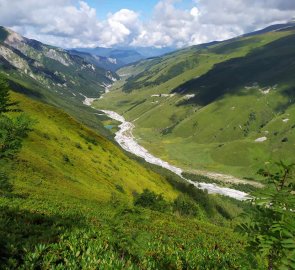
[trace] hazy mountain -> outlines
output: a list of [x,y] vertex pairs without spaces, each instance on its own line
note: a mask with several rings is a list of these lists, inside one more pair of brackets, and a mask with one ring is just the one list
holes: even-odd
[[[104,59],[106,59],[104,61],[109,63],[113,70],[117,69],[125,65],[144,59],[145,57],[139,53],[135,50],[131,49],[109,48],[108,48],[97,47],[92,49],[90,48],[77,48],[73,50],[77,51],[90,54],[95,58]],[[96,62],[99,66],[101,65],[100,60]]]
[[[80,56],[85,58],[88,61],[100,67],[108,67],[112,70],[116,70],[123,66],[136,62],[143,59],[155,57],[169,53],[175,50],[174,48],[170,47],[163,48],[147,47],[119,47],[109,48],[98,47],[94,48],[76,48],[71,50],[74,54],[78,54],[78,52],[82,53]],[[88,55],[84,54],[84,53],[88,53]]]

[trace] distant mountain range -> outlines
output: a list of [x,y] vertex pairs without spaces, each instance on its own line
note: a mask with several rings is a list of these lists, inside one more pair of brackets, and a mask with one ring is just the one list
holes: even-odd
[[98,47],[94,48],[75,48],[68,51],[71,53],[77,55],[81,57],[99,67],[107,68],[114,71],[126,65],[145,59],[162,55],[169,53],[175,50],[175,48],[169,47],[164,48],[148,47],[119,47],[109,48]]

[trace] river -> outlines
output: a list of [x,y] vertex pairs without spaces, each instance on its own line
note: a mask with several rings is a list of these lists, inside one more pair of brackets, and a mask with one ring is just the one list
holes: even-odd
[[115,135],[115,139],[120,146],[125,150],[142,158],[147,162],[153,164],[160,166],[169,170],[181,177],[183,179],[192,184],[196,187],[208,191],[208,193],[216,194],[220,194],[226,196],[239,200],[244,200],[249,199],[249,195],[247,193],[237,190],[229,188],[221,187],[215,184],[196,182],[194,182],[182,176],[182,169],[172,165],[167,162],[160,159],[154,156],[150,153],[143,146],[139,145],[132,133],[134,126],[131,122],[126,121],[124,117],[113,111],[105,110],[98,110],[104,113],[110,118],[115,120],[121,123],[118,130]]

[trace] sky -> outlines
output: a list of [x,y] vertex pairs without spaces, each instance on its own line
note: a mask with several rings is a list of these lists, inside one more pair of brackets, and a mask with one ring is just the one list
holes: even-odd
[[107,47],[122,46],[145,47],[174,47],[179,48],[217,40],[223,40],[262,28],[272,24],[281,23],[289,21],[295,16],[295,0],[0,0],[0,25],[10,28],[29,38],[35,39],[45,43],[65,48],[86,47]]

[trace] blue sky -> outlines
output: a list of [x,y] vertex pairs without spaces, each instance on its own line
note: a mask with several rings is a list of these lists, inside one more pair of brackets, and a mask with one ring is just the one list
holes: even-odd
[[[143,19],[147,19],[152,16],[154,8],[159,1],[160,0],[104,0],[86,0],[87,3],[92,7],[96,8],[97,14],[99,19],[104,19],[106,18],[108,13],[114,13],[121,9],[130,9],[140,13],[142,18]],[[175,6],[182,9],[189,8],[193,6],[193,2],[190,0],[182,0],[184,1],[179,1],[175,3]]]
[[87,0],[86,2],[92,7],[96,8],[96,9],[99,19],[105,19],[108,13],[114,13],[121,9],[130,9],[141,13],[147,16],[150,16],[154,7],[157,3],[159,1],[155,0],[103,0]]
[[0,0],[0,25],[6,26],[27,37],[35,39],[45,43],[65,48],[86,47],[138,46],[143,47],[175,47],[179,48],[219,40],[225,40],[273,24],[285,22],[295,16],[295,0],[41,0]]

